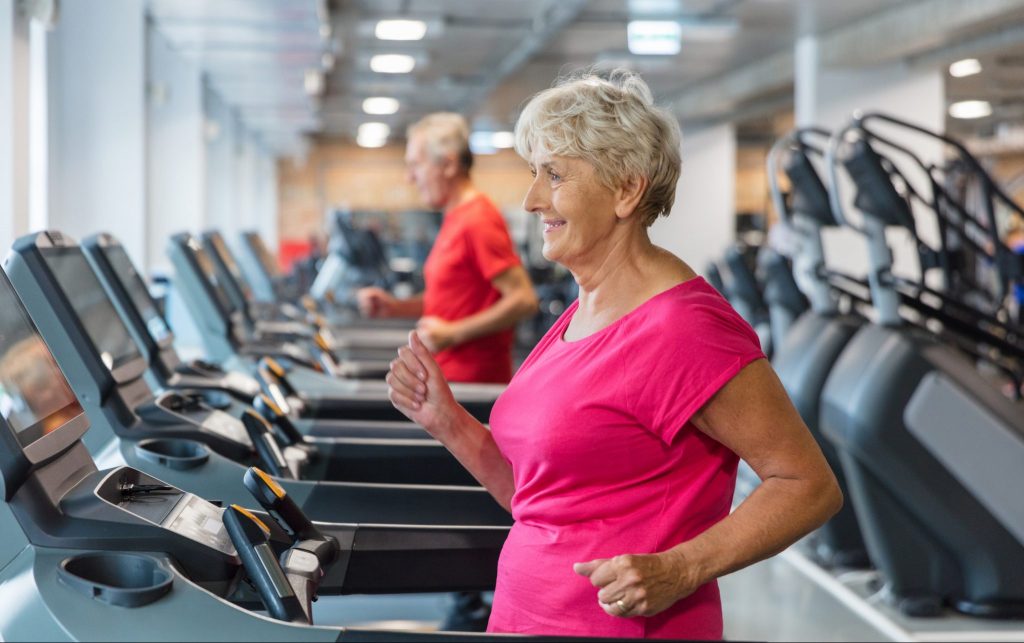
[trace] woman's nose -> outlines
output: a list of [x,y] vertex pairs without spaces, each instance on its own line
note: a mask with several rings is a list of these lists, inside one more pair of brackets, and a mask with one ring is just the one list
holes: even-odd
[[543,187],[536,178],[531,184],[524,198],[523,207],[527,212],[534,213],[538,213],[546,208],[548,200]]

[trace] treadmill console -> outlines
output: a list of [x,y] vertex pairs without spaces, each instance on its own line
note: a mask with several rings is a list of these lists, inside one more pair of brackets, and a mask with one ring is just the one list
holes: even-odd
[[166,322],[154,303],[147,287],[141,276],[135,269],[123,246],[117,244],[104,249],[112,267],[121,281],[145,323],[148,331],[157,344],[161,345],[171,337],[171,332]]
[[0,271],[0,416],[17,444],[11,444],[10,453],[4,453],[4,462],[22,456],[32,463],[41,462],[69,446],[84,433],[88,425],[84,412],[53,356],[34,325],[6,276]]
[[223,509],[199,497],[171,486],[138,470],[123,467],[110,471],[95,489],[96,497],[135,516],[230,556],[237,554],[222,523]]
[[220,410],[211,407],[197,395],[174,391],[169,391],[158,396],[154,404],[167,412],[175,422],[181,422],[197,426],[202,430],[213,433],[230,441],[242,444],[251,449],[253,445],[241,421],[233,416]]

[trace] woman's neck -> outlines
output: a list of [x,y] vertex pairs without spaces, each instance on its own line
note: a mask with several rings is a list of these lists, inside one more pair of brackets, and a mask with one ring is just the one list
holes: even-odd
[[570,268],[580,288],[578,309],[585,319],[609,323],[627,313],[655,295],[695,276],[694,272],[682,261],[667,251],[654,245],[643,228],[632,233],[613,238],[602,248],[589,254],[593,259]]

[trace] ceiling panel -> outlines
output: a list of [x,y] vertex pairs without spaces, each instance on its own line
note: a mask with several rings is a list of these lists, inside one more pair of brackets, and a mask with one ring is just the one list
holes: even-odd
[[[510,128],[523,102],[563,74],[593,65],[602,67],[623,66],[641,72],[659,98],[669,100],[704,82],[793,47],[797,38],[806,34],[824,34],[899,5],[930,0],[590,0],[575,7],[568,27],[546,31],[547,21],[572,4],[573,0],[149,0],[149,11],[156,25],[179,51],[205,69],[210,83],[228,104],[239,109],[252,127],[258,126],[280,138],[282,131],[351,138],[362,121],[383,120],[399,135],[410,122],[431,111],[446,109],[465,111],[480,128]],[[735,22],[739,29],[730,39],[708,42],[686,35],[679,55],[666,57],[634,56],[627,50],[626,23],[635,18]],[[383,42],[373,36],[375,21],[386,18],[410,18],[428,21],[428,36],[421,42]],[[985,92],[1004,102],[1014,101],[1021,76],[1009,73],[952,85],[952,94],[967,96]],[[370,56],[380,53],[406,53],[417,57],[417,69],[406,75],[376,74],[369,69]],[[325,51],[336,55],[336,64],[327,76],[327,92],[320,98],[308,97],[303,86],[308,70],[323,69]],[[388,95],[401,101],[400,112],[391,116],[369,116],[360,112],[363,98]],[[330,33],[324,34],[322,7],[329,7]],[[971,34],[951,33],[940,36],[951,42]]]

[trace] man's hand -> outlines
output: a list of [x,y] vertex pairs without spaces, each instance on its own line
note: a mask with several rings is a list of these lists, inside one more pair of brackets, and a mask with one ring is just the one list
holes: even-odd
[[574,564],[573,568],[576,573],[589,579],[594,586],[598,588],[597,599],[603,610],[610,615],[625,618],[656,615],[696,590],[700,583],[694,571],[679,552],[671,550],[659,554],[641,555],[623,555],[608,559],[598,559],[587,562]]
[[417,324],[416,332],[423,344],[434,354],[451,346],[456,343],[456,325],[438,317],[428,316],[420,319]]
[[397,300],[389,292],[377,287],[366,287],[358,290],[356,294],[357,303],[361,314],[365,317],[372,318],[391,317]]

